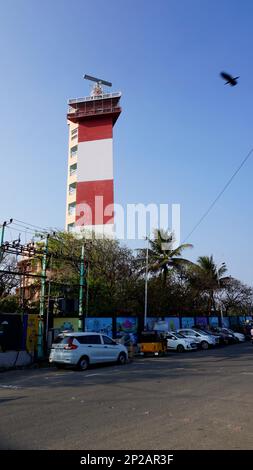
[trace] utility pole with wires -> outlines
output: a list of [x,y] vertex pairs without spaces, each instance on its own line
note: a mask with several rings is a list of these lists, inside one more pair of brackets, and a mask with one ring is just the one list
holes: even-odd
[[[44,337],[45,345],[45,351],[47,351],[48,343],[49,322],[50,316],[50,308],[51,284],[51,279],[49,276],[48,285],[48,292],[47,305],[47,309],[45,325],[45,333]],[[50,257],[49,268],[49,269],[51,273],[52,265],[52,254]]]
[[9,222],[5,221],[3,223],[1,227],[1,231],[0,246],[0,262],[2,261],[3,257],[4,250],[3,252],[2,247],[2,246],[4,242],[4,235],[6,226],[10,225],[13,221],[13,219],[10,219]]
[[38,357],[40,358],[44,357],[46,340],[45,309],[45,299],[46,281],[47,259],[48,252],[48,248],[49,234],[46,235],[46,236],[44,248],[43,252],[42,265],[41,282],[40,301],[40,320],[39,324],[38,345]]
[[[0,269],[1,273],[20,277],[21,281],[20,286],[24,293],[26,285],[25,278],[29,279],[40,280],[39,317],[40,315],[37,346],[38,358],[44,358],[46,353],[46,345],[50,311],[50,298],[52,285],[70,285],[73,287],[72,283],[65,284],[54,281],[52,277],[47,275],[47,271],[51,269],[53,259],[61,261],[72,262],[79,266],[79,283],[74,287],[79,287],[79,330],[83,331],[84,327],[85,313],[88,309],[88,299],[85,307],[84,300],[84,290],[86,273],[85,262],[85,248],[83,244],[81,251],[81,256],[67,255],[63,254],[62,250],[53,250],[53,247],[49,246],[49,239],[55,235],[56,232],[37,235],[42,241],[43,237],[45,242],[41,245],[34,241],[30,243],[22,244],[20,238],[11,242],[4,241],[4,229],[8,223],[4,223],[2,234],[0,230],[1,251],[1,255],[8,254],[26,259],[41,260],[42,262],[40,273],[34,272],[33,273],[26,269],[25,264],[19,266],[15,269]],[[33,281],[27,284],[28,288]]]
[[84,280],[85,276],[84,257],[84,245],[82,245],[81,253],[80,268],[80,276],[79,295],[79,310],[78,329],[80,331],[84,331],[84,323],[83,304],[83,296]]
[[85,315],[85,331],[87,331],[87,321],[89,309],[89,281],[90,265],[88,261],[87,268],[86,285],[86,298]]

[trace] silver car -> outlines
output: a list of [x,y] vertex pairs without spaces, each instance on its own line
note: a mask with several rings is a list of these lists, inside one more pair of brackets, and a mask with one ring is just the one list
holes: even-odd
[[202,349],[207,349],[212,346],[219,344],[219,338],[215,337],[215,336],[201,330],[197,330],[188,328],[184,328],[177,330],[177,331],[182,334],[188,338],[190,338],[199,344]]

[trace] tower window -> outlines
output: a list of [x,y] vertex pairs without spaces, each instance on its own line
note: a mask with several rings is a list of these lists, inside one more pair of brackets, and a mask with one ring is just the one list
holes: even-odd
[[78,127],[77,127],[71,131],[71,140],[73,140],[77,138],[78,134]]
[[77,155],[77,150],[78,146],[76,145],[72,147],[70,151],[70,154],[71,158],[72,158]]
[[72,175],[76,174],[77,170],[77,164],[74,164],[69,167],[70,176],[72,176]]
[[69,195],[71,195],[75,194],[76,190],[76,183],[73,183],[69,185]]
[[67,230],[69,232],[75,231],[74,230],[75,224],[73,223],[69,224],[68,223]]
[[76,203],[72,203],[68,205],[68,214],[71,215],[75,215]]

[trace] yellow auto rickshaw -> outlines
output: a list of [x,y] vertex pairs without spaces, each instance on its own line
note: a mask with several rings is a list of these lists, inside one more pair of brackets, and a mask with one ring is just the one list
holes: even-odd
[[155,331],[145,331],[141,333],[139,342],[140,352],[141,354],[146,355],[151,354],[155,356],[164,355],[167,350],[167,344],[166,340],[162,335]]

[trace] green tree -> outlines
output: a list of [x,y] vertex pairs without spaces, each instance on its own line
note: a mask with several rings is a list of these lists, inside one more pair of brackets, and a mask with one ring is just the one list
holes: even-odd
[[210,256],[200,256],[197,260],[196,265],[192,267],[189,274],[190,280],[192,286],[206,300],[206,308],[209,315],[211,314],[213,308],[215,313],[216,311],[215,293],[226,287],[226,282],[228,278],[223,276],[227,271],[226,263],[225,265],[224,261],[219,267],[215,262],[212,255]]
[[[182,244],[175,248],[174,245],[174,238],[173,233],[159,229],[155,229],[153,238],[148,239],[150,247],[148,250],[148,271],[151,273],[160,275],[163,280],[163,284],[165,287],[168,275],[171,271],[175,270],[179,271],[186,265],[192,264],[189,260],[182,258],[182,254],[185,249],[192,248],[192,244]],[[141,249],[139,252],[139,256],[142,262],[142,271],[146,270],[145,269],[146,249]]]
[[17,262],[14,256],[7,254],[6,253],[3,257],[2,261],[0,263],[0,298],[3,297],[11,295],[14,291],[17,286],[18,288],[19,281],[19,277],[9,273],[9,272],[16,271],[17,269]]
[[[51,280],[51,290],[52,296],[62,296],[62,286],[66,285],[68,298],[78,298],[80,267],[80,258],[81,248],[84,244],[85,252],[86,275],[89,267],[89,277],[86,276],[86,286],[89,282],[89,314],[110,313],[121,310],[131,311],[135,309],[135,302],[134,295],[137,272],[135,268],[135,259],[132,251],[125,246],[122,246],[117,240],[106,238],[101,238],[77,237],[73,234],[63,232],[59,232],[49,238],[48,257],[48,268],[47,275]],[[66,295],[66,290],[65,288],[64,298]]]
[[236,279],[231,277],[229,277],[224,283],[223,281],[224,287],[223,291],[220,294],[220,301],[226,314],[239,314],[244,315],[251,314],[252,310],[253,302],[253,289]]
[[0,312],[5,313],[14,313],[18,311],[19,309],[19,300],[17,296],[13,295],[10,295],[0,298]]

